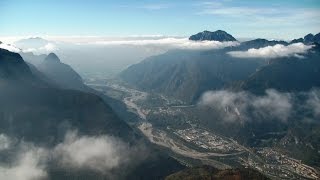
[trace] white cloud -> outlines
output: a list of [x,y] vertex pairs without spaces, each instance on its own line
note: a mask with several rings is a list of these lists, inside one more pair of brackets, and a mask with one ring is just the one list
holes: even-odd
[[48,151],[45,149],[33,146],[32,144],[21,143],[15,148],[19,148],[19,149],[12,163],[6,164],[0,164],[0,179],[17,180],[37,180],[46,179],[47,177],[46,167],[46,163],[48,156]]
[[320,90],[313,90],[309,92],[309,97],[306,104],[307,104],[307,106],[311,108],[313,112],[314,116],[320,118]]
[[14,46],[3,43],[0,43],[0,47],[1,49],[5,49],[12,52],[19,53],[21,50],[18,48]]
[[62,167],[81,169],[89,169],[101,172],[105,172],[124,164],[129,161],[129,147],[124,143],[118,139],[113,138],[108,136],[101,136],[93,137],[85,136],[79,137],[75,131],[71,132],[68,132],[65,138],[64,142],[56,146],[53,152],[54,158],[58,159],[58,160]]
[[222,90],[220,91],[211,91],[204,93],[200,99],[199,104],[201,106],[208,106],[214,108],[221,116],[225,121],[229,122],[233,122],[237,120],[247,121],[256,120],[262,120],[268,118],[269,120],[271,116],[271,118],[279,120],[283,122],[287,121],[291,111],[292,106],[291,102],[291,98],[289,94],[284,93],[280,93],[274,90],[267,90],[266,95],[262,96],[256,96],[250,93],[242,91],[243,92],[234,92]]
[[233,51],[226,53],[234,57],[241,58],[273,58],[284,57],[295,56],[299,57],[300,54],[305,54],[308,50],[312,48],[313,47],[309,45],[305,45],[302,43],[296,43],[287,46],[279,44],[273,46],[269,46],[257,49],[252,48],[246,51]]
[[27,143],[22,140],[15,142],[9,137],[3,134],[0,135],[0,154],[4,150],[11,151],[10,155],[12,155],[10,162],[0,162],[0,179],[17,180],[33,180],[48,179],[48,164],[57,163],[58,167],[67,170],[90,170],[111,176],[113,171],[120,167],[123,170],[130,166],[140,162],[146,155],[144,150],[137,146],[134,147],[130,146],[119,139],[107,135],[93,136],[79,136],[77,131],[68,131],[63,142],[51,148],[40,147],[32,143]]
[[150,46],[161,47],[171,49],[169,48],[186,49],[215,49],[222,48],[230,46],[236,46],[240,44],[237,42],[229,42],[209,41],[191,41],[187,39],[189,38],[165,38],[161,39],[154,39],[134,40],[128,40],[108,41],[98,41],[93,44],[104,45],[123,45],[144,46]]
[[8,149],[11,145],[11,141],[9,137],[3,134],[0,134],[0,151]]
[[290,95],[285,93],[280,93],[274,90],[270,89],[266,91],[266,96],[259,97],[255,97],[253,101],[251,102],[254,108],[258,110],[256,113],[261,113],[258,115],[265,117],[271,117],[279,119],[283,121],[286,121],[289,117],[292,106],[291,102],[290,101]]
[[50,53],[58,50],[58,48],[55,44],[51,43],[47,43],[45,46],[38,48],[33,48],[23,49],[22,51],[26,53],[29,52],[31,52],[36,55],[43,54],[48,54]]
[[249,98],[247,93],[243,92],[233,92],[221,90],[222,91],[209,91],[204,93],[200,99],[199,103],[197,103],[201,106],[209,106],[213,108],[223,116],[225,121],[230,122],[236,121],[236,120],[240,118],[242,119],[243,118],[247,119],[246,110],[248,108],[248,104]]
[[53,43],[50,43],[46,44],[43,48],[39,48],[42,49],[48,52],[56,51],[57,49],[56,45],[54,45]]
[[31,52],[37,55],[42,54],[46,54],[57,51],[64,48],[66,46],[71,45],[69,46],[76,45],[91,46],[96,45],[100,46],[117,47],[133,46],[145,48],[150,48],[164,50],[164,51],[172,49],[188,49],[192,50],[213,49],[217,49],[232,46],[238,46],[240,42],[234,42],[204,41],[191,41],[185,37],[172,36],[156,35],[130,35],[132,36],[120,37],[109,37],[87,36],[74,36],[66,37],[62,36],[50,37],[45,37],[51,40],[56,40],[56,42],[51,42],[42,47],[32,47],[32,45],[26,47],[21,50],[24,52]]

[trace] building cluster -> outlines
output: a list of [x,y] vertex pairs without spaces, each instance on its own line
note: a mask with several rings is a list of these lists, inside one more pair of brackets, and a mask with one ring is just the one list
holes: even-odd
[[193,128],[188,128],[190,129],[178,130],[174,132],[174,133],[183,139],[196,145],[204,149],[211,150],[217,150],[220,152],[240,151],[237,146],[230,141],[223,138],[219,136],[209,132],[205,130]]
[[271,148],[264,148],[258,151],[258,153],[265,159],[267,164],[264,165],[264,169],[268,169],[271,171],[275,172],[276,169],[286,176],[287,176],[288,172],[289,171],[293,172],[300,175],[300,176],[313,179],[317,179],[320,178],[320,176],[319,172],[315,169],[302,163],[301,160],[297,160],[289,157],[279,152],[274,150]]

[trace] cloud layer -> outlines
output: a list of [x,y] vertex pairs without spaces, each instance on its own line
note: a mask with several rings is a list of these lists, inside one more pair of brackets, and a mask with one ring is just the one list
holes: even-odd
[[47,43],[45,46],[37,48],[33,48],[23,49],[22,52],[26,53],[31,52],[36,55],[45,54],[49,54],[49,53],[57,51],[59,49],[55,44],[51,43]]
[[271,89],[267,89],[264,96],[257,96],[246,91],[234,92],[226,90],[214,91],[209,91],[204,93],[199,100],[198,105],[200,106],[212,108],[216,115],[226,122],[235,122],[240,121],[242,122],[274,120],[285,123],[290,119],[296,120],[301,119],[308,119],[309,121],[319,121],[320,117],[320,89],[313,89],[306,92],[284,93]]
[[36,48],[34,48],[20,49],[12,45],[7,45],[9,44],[2,43],[1,45],[0,43],[0,48],[5,49],[12,52],[18,53],[22,52],[26,53],[31,52],[36,55],[44,54],[48,54],[50,53],[58,50],[58,48],[55,44],[51,43],[49,43],[42,47]]
[[161,47],[169,49],[175,48],[178,49],[217,49],[226,47],[231,46],[236,46],[240,44],[237,42],[229,42],[209,41],[191,41],[187,38],[163,38],[161,39],[140,39],[132,40],[104,41],[98,41],[93,44],[104,45],[110,45],[108,46],[115,45],[122,45],[143,46],[148,46]]
[[302,43],[296,43],[286,46],[279,44],[273,46],[269,46],[257,49],[252,48],[246,51],[234,51],[228,52],[228,54],[234,57],[241,58],[274,58],[283,57],[296,56],[301,57],[301,54],[305,54],[308,50],[312,48],[312,46],[305,45]]
[[291,101],[291,95],[284,93],[280,93],[274,90],[266,90],[266,95],[262,96],[256,96],[247,92],[233,92],[224,90],[218,91],[211,91],[204,93],[200,99],[199,104],[201,106],[208,106],[215,109],[227,122],[233,122],[238,120],[245,121],[271,119],[280,120],[278,121],[286,122],[290,114],[292,106]]
[[1,49],[5,49],[12,52],[19,53],[21,50],[18,48],[14,46],[3,43],[0,43],[0,47]]

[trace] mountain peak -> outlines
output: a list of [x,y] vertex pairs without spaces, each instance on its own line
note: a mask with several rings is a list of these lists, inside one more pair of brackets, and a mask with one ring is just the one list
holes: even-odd
[[206,30],[205,31],[198,33],[189,37],[189,40],[198,41],[218,41],[222,42],[227,41],[237,41],[233,36],[222,30],[218,30],[213,32]]
[[310,33],[311,34],[309,34],[304,37],[304,41],[308,43],[311,42],[313,42],[314,35]]
[[58,56],[54,53],[50,53],[45,59],[44,61],[49,62],[60,62],[60,60]]
[[311,44],[316,43],[320,44],[320,33],[313,35],[315,34],[310,33],[308,34],[302,38],[292,40],[290,43],[292,44],[293,43],[297,43],[299,42],[307,44]]

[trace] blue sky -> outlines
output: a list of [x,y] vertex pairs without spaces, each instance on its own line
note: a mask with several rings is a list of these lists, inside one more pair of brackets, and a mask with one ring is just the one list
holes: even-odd
[[308,33],[316,33],[320,32],[320,0],[270,0],[266,1],[258,0],[179,0],[142,0],[138,1],[130,0],[114,1],[100,0],[0,0],[0,36],[36,36],[47,35],[70,36],[118,36],[141,35],[150,35],[159,34],[164,35],[187,36],[203,30],[215,30],[220,29],[225,30],[237,37],[248,37],[252,38],[257,37],[290,39],[303,36]]

